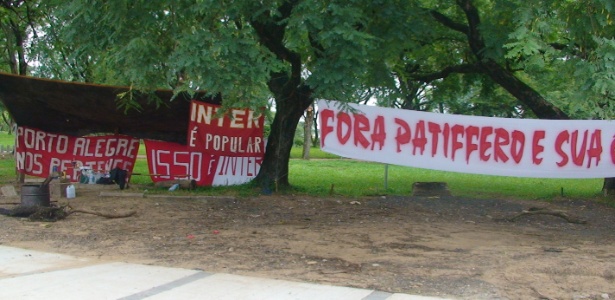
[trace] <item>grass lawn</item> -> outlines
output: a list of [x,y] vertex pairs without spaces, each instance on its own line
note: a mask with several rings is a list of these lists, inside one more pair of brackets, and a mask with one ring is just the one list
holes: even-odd
[[15,140],[14,142],[15,136],[13,135],[9,135],[8,133],[4,132],[0,132],[0,145],[8,146],[9,145],[14,145]]
[[583,198],[593,198],[599,196],[602,186],[602,179],[557,179],[525,178],[466,174],[388,165],[387,189],[385,191],[385,165],[377,163],[340,159],[328,160],[290,160],[290,175],[291,183],[301,191],[311,194],[328,195],[333,184],[334,193],[347,196],[386,195],[406,195],[410,194],[413,182],[446,182],[453,195],[484,198],[491,197],[506,197],[526,199],[549,199],[557,196],[561,196],[562,188],[564,197]]
[[[312,148],[310,154],[311,160],[301,160],[302,148],[292,148],[289,177],[295,193],[324,196],[330,195],[332,191],[334,195],[352,197],[382,195],[410,195],[413,182],[446,182],[453,195],[484,198],[495,197],[506,197],[522,199],[551,199],[563,195],[570,198],[597,198],[601,196],[602,179],[556,179],[524,178],[480,175],[446,172],[389,165],[387,181],[385,190],[385,164],[346,159]],[[199,188],[195,193],[212,194],[253,194],[259,192],[245,186],[233,187]],[[15,164],[12,158],[0,159],[0,182],[11,182],[15,177],[14,172]],[[149,173],[146,160],[138,158],[133,172],[145,174]],[[148,186],[152,184],[148,176],[133,176],[132,183]],[[0,133],[0,144],[11,145],[15,142],[13,136],[5,133]],[[144,146],[142,145],[138,154],[145,155]]]

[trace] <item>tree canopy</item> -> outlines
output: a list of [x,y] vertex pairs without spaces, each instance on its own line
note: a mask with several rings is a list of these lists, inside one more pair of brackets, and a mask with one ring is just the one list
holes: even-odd
[[[46,5],[44,17],[28,28],[40,31],[40,43],[31,47],[44,67],[37,74],[101,83],[129,85],[141,90],[171,87],[178,92],[200,90],[221,95],[225,106],[261,107],[272,97],[276,107],[264,161],[256,181],[266,186],[288,186],[288,160],[294,132],[304,110],[317,98],[360,102],[367,95],[390,105],[403,108],[493,116],[555,118],[612,118],[615,112],[612,99],[615,88],[615,28],[611,16],[615,7],[611,0],[545,1],[497,0],[415,0],[409,1],[387,0],[313,1],[291,0],[215,0],[173,1],[88,0],[64,1],[49,0]],[[22,7],[40,2],[32,0],[11,1],[5,0],[0,3]],[[7,46],[10,40],[6,34],[2,42]]]

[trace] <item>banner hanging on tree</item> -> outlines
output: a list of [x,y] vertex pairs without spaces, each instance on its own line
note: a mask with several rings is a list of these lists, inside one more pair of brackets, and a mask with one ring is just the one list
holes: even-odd
[[147,153],[149,170],[152,175],[151,179],[156,182],[179,179],[188,179],[195,180],[199,186],[213,186],[242,184],[248,182],[257,175],[264,155],[265,147],[263,135],[264,115],[256,116],[256,112],[246,109],[233,109],[224,118],[216,118],[216,114],[220,106],[193,100],[191,104],[188,132],[188,140],[186,145],[165,142],[146,140],[145,144]]
[[242,184],[248,182],[258,174],[263,156],[226,156],[210,154],[205,151],[194,150],[185,145],[173,143],[149,140],[144,141],[146,149],[149,170],[152,181],[157,182],[171,180],[179,180],[186,179],[195,180],[198,186],[214,186]]
[[84,167],[102,173],[106,173],[115,168],[119,168],[132,173],[140,143],[138,139],[122,135],[113,135],[77,137],[60,134],[49,133],[38,129],[18,126],[16,132],[16,142],[15,153],[17,170],[31,176],[47,178],[55,169],[60,172],[65,172],[68,179],[72,181],[78,181],[81,173],[79,167]]
[[258,156],[264,154],[264,144],[263,133],[264,115],[257,116],[254,111],[247,109],[231,109],[228,114],[221,118],[217,118],[216,115],[221,106],[193,100],[191,103],[187,145],[190,148],[216,155],[233,156]]
[[318,101],[321,147],[323,151],[346,157],[397,165],[456,172],[493,175],[546,178],[596,178],[615,177],[615,122],[600,120],[546,120],[481,117],[442,114],[350,104],[350,110],[342,110],[339,101]]

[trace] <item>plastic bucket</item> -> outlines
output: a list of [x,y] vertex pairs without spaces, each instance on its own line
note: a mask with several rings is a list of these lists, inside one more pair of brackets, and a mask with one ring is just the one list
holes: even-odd
[[66,197],[70,199],[74,198],[76,197],[76,193],[75,186],[71,184],[66,187]]
[[21,190],[21,206],[50,206],[50,192],[49,185],[42,185],[44,186],[38,185],[22,185]]

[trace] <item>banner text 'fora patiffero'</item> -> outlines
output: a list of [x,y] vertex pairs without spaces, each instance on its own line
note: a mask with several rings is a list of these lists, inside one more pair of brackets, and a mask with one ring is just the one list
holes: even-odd
[[351,110],[341,110],[338,101],[318,101],[321,148],[325,151],[346,157],[398,165],[448,171],[492,175],[550,178],[602,178],[615,176],[615,125],[614,121],[594,120],[546,120],[479,117],[441,114],[350,104]]

